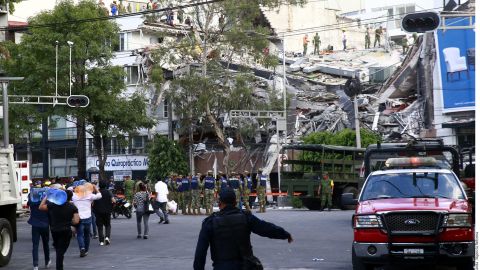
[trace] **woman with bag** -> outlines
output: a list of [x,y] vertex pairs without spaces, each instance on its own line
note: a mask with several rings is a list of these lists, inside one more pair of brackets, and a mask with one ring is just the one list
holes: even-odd
[[149,208],[151,208],[150,199],[150,195],[147,191],[147,186],[143,183],[139,183],[139,191],[134,195],[133,204],[136,210],[137,232],[137,237],[139,240],[142,236],[141,223],[143,218],[144,230],[143,239],[148,239],[148,229],[149,231],[148,222],[151,211]]

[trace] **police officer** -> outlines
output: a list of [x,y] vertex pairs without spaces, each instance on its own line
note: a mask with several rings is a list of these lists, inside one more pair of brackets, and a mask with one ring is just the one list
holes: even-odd
[[241,188],[240,184],[240,180],[241,179],[237,178],[237,174],[236,172],[232,172],[229,181],[229,185],[233,190],[235,193],[236,198],[241,198],[241,193],[240,188]]
[[207,173],[207,175],[204,180],[204,192],[205,204],[206,214],[208,215],[213,213],[213,207],[215,188],[215,180],[213,176],[213,173],[210,169]]
[[248,269],[243,264],[242,257],[249,256],[253,256],[252,245],[251,247],[250,236],[251,232],[255,233],[264,237],[276,239],[287,239],[290,244],[293,240],[291,234],[282,228],[271,223],[259,219],[249,212],[243,212],[236,207],[236,198],[234,192],[230,187],[220,192],[219,205],[220,211],[213,214],[208,217],[203,221],[196,248],[194,262],[193,266],[194,270],[203,270],[205,266],[206,257],[209,246],[213,263],[213,268],[218,270],[223,269]]
[[252,181],[250,175],[248,171],[245,171],[244,173],[243,186],[243,204],[245,205],[246,211],[251,211],[249,200],[252,187]]
[[195,215],[199,215],[200,213],[200,191],[201,193],[200,184],[200,180],[201,174],[199,173],[197,173],[197,175],[193,177],[192,176],[191,183],[192,203],[193,213]]
[[[191,209],[192,195],[191,191],[191,187],[190,182],[191,176],[185,176],[182,180],[181,182],[182,184],[183,202],[182,207],[182,214],[186,215],[184,214],[190,215],[192,214]],[[186,211],[188,208],[188,212]]]
[[259,213],[266,212],[266,187],[268,178],[267,176],[263,174],[263,170],[259,168],[257,175],[257,192],[259,207]]
[[218,191],[220,191],[225,190],[228,186],[228,182],[227,178],[225,174],[222,173],[224,172],[219,171],[219,184]]
[[329,177],[328,172],[324,172],[323,174],[323,178],[320,180],[320,184],[318,190],[318,194],[320,195],[321,199],[321,207],[322,212],[326,207],[329,212],[332,205],[332,197],[334,185],[332,180]]

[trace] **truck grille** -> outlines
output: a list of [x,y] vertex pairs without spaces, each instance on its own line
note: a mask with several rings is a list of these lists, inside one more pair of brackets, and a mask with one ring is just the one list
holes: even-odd
[[440,217],[439,213],[429,212],[425,213],[389,213],[384,216],[385,223],[389,231],[394,234],[434,234],[437,230],[438,222]]

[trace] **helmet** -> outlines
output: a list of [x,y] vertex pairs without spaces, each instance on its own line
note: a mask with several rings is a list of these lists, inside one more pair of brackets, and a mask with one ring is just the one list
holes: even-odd
[[48,180],[44,182],[44,186],[50,186],[51,184],[52,183]]

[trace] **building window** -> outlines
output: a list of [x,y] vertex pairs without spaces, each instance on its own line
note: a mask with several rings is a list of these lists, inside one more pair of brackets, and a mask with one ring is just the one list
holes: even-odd
[[168,118],[169,117],[168,115],[169,111],[168,100],[166,99],[164,100],[163,111],[163,116],[164,118]]
[[127,66],[125,67],[126,73],[126,81],[125,79],[126,84],[137,84],[139,81],[139,70],[138,66]]
[[116,51],[125,51],[130,49],[129,44],[129,40],[131,39],[132,33],[130,32],[124,32],[119,34],[119,42],[118,47]]

